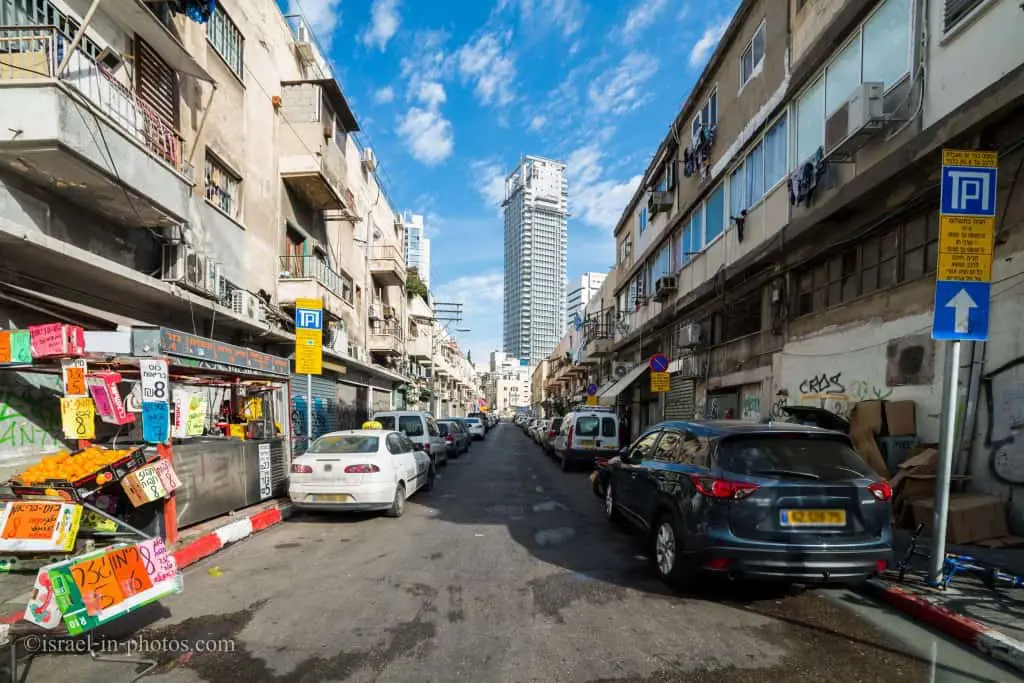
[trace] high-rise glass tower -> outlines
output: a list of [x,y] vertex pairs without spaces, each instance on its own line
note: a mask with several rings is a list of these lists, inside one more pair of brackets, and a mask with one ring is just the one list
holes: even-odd
[[429,287],[430,281],[430,240],[424,236],[424,216],[416,214],[407,213],[404,219],[405,227],[404,254],[407,267],[411,269],[415,268],[422,283]]
[[504,210],[504,300],[503,351],[514,357],[528,360],[531,365],[539,363],[553,351],[565,329],[566,313],[568,188],[565,163],[534,156],[525,156],[517,167],[506,179]]

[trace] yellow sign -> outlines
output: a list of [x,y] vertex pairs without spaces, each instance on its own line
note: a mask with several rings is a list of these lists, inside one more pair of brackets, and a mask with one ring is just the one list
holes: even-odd
[[65,437],[69,439],[95,439],[95,405],[92,398],[60,398],[60,404],[62,428]]
[[298,309],[322,309],[323,304],[321,299],[317,299],[297,298],[295,301],[295,307]]
[[954,150],[944,149],[942,152],[942,165],[947,166],[953,166],[987,168],[998,168],[998,152],[992,152],[972,150]]
[[303,329],[296,329],[295,363],[295,374],[307,374],[318,375],[322,374],[322,334],[321,330]]
[[595,395],[587,395],[587,405],[594,406],[598,405],[599,398]]
[[671,387],[670,372],[658,372],[650,371],[650,390],[654,393],[662,393],[669,392]]
[[976,254],[986,254],[990,255],[994,253],[995,218],[951,215],[942,215],[940,218],[939,253]]
[[937,279],[943,281],[972,282],[987,282],[991,281],[992,264],[993,260],[992,254],[974,254],[944,253],[940,252],[938,260]]

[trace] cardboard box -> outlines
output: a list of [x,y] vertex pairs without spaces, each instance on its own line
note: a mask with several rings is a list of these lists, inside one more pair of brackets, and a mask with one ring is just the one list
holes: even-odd
[[916,405],[914,401],[908,400],[900,401],[887,401],[883,404],[885,421],[886,435],[895,437],[916,435]]
[[[1001,499],[995,496],[968,494],[950,494],[947,533],[947,543],[960,545],[975,544],[982,541],[1009,536],[1005,508]],[[933,500],[927,498],[912,501],[914,524],[924,524],[925,533],[930,533],[934,509]]]
[[861,401],[855,404],[850,412],[851,434],[856,430],[861,429],[869,429],[873,435],[881,433],[883,425],[883,401],[879,400],[871,400],[869,401]]

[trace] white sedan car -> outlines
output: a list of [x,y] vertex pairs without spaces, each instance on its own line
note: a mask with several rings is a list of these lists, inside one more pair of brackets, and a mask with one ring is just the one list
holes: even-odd
[[347,430],[326,434],[314,441],[306,452],[293,460],[288,490],[290,499],[296,507],[304,509],[350,511],[385,511],[390,517],[400,517],[404,512],[406,499],[420,489],[431,490],[436,476],[430,458],[421,448],[402,433],[389,430]]
[[478,418],[472,417],[470,418],[464,418],[464,421],[470,434],[471,438],[481,440],[485,438],[486,434],[486,428],[482,421]]

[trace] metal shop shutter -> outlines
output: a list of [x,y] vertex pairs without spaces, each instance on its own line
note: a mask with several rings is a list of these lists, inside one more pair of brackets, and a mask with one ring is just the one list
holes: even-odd
[[696,379],[684,377],[682,373],[675,373],[670,376],[670,390],[666,396],[665,415],[665,420],[693,420],[695,409],[695,391]]
[[[313,404],[312,439],[340,429],[339,412],[337,402],[337,384],[333,377],[325,376],[312,376],[312,398]],[[306,450],[306,412],[307,400],[306,396],[307,380],[305,375],[293,375],[291,381],[291,421],[296,455]]]

